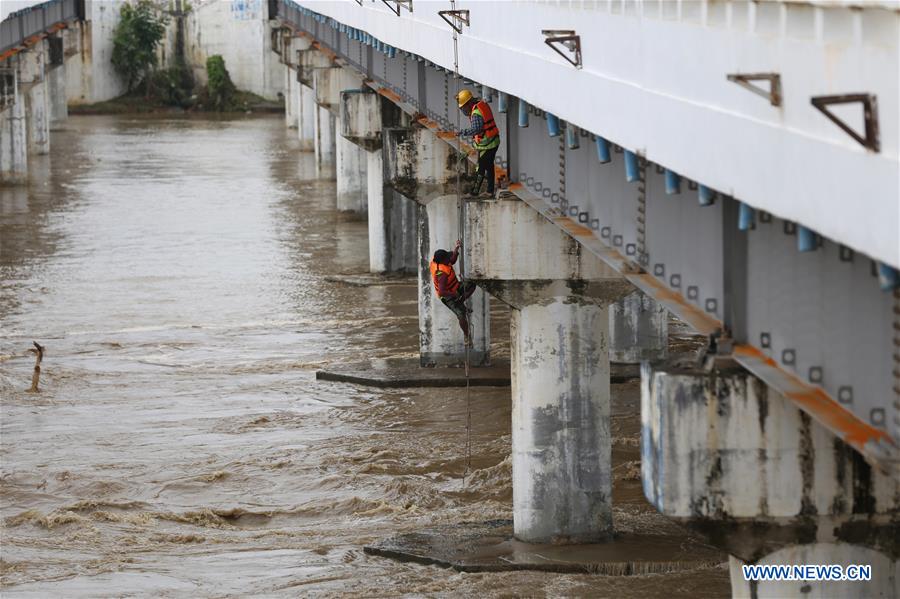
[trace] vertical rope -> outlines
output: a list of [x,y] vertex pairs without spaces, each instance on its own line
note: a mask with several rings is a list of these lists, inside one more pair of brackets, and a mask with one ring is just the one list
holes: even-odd
[[[469,343],[465,343],[465,350],[466,404],[465,466],[463,476],[463,482],[464,488],[471,469],[471,408],[470,385],[470,350]],[[456,140],[457,159],[456,164],[456,192],[458,215],[458,230],[460,238],[465,246],[464,234],[465,228],[462,195],[462,179],[465,156],[462,152],[461,139],[457,135]],[[453,33],[454,61],[454,98],[460,93],[458,55],[458,34],[454,28]],[[465,255],[463,250],[459,255],[460,273],[460,281],[465,282]],[[460,117],[460,110],[455,111],[457,133],[461,130]],[[473,333],[471,320],[467,316],[468,328],[468,337],[471,341]],[[450,0],[452,10],[456,10],[456,0]],[[449,99],[449,94],[445,93],[445,106]],[[463,305],[468,309],[468,299]]]

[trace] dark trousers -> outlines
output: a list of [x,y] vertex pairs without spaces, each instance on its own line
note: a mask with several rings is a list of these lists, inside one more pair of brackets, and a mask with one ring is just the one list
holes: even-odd
[[444,297],[440,298],[441,302],[451,310],[458,318],[459,325],[465,336],[468,340],[468,311],[465,305],[465,301],[474,293],[477,287],[474,283],[467,281],[461,284],[456,296]]
[[498,147],[486,150],[479,150],[479,155],[478,164],[475,181],[471,195],[479,195],[481,186],[483,180],[487,180],[487,192],[493,194],[495,190],[495,179],[494,162]]

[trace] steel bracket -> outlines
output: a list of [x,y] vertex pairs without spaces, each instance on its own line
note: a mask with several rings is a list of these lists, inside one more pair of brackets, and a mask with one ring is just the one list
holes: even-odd
[[[812,105],[854,139],[866,148],[876,152],[880,152],[880,147],[877,112],[877,100],[875,94],[845,94],[841,95],[819,96],[810,98]],[[864,120],[865,136],[861,136],[826,107],[836,104],[844,104],[858,102],[862,104]]]
[[412,4],[413,0],[381,0],[389,8],[398,16],[400,16],[400,10],[401,6],[405,8],[410,12],[413,12],[413,8]]
[[459,34],[461,34],[463,26],[470,26],[470,11],[467,9],[463,9],[459,10],[443,10],[438,12],[439,16]]
[[[542,30],[542,33],[545,37],[545,43],[561,56],[568,62],[577,68],[582,68],[582,58],[581,51],[580,36],[575,34],[575,30]],[[568,53],[564,52],[562,48],[568,51]]]
[[[772,106],[781,106],[782,102],[782,94],[780,78],[780,74],[776,73],[753,73],[747,74],[735,73],[727,75],[727,79],[756,94],[768,99]],[[769,81],[769,87],[768,91],[752,83],[754,81]]]

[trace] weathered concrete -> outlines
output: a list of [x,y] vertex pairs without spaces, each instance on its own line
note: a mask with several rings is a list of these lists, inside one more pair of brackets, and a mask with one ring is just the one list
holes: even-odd
[[326,109],[315,105],[314,134],[314,148],[317,178],[333,178],[335,174],[335,160],[336,156],[335,139],[335,117]]
[[301,84],[298,87],[298,100],[297,117],[298,123],[297,127],[301,150],[306,151],[314,151],[316,130],[316,113],[317,107],[315,103],[315,95],[313,89]]
[[286,127],[293,129],[298,127],[299,91],[300,85],[297,79],[295,66],[287,64],[283,68],[284,74],[284,114]]
[[[385,184],[425,208],[418,211],[417,237],[418,243],[420,354],[422,366],[443,365],[459,365],[465,362],[464,338],[454,314],[442,304],[435,294],[430,272],[430,260],[437,249],[452,250],[456,240],[461,238],[459,205],[456,194],[457,162],[450,147],[424,127],[415,126],[408,128],[383,128],[383,155]],[[489,362],[490,335],[489,306],[487,297],[480,288],[469,300],[473,347],[469,351],[470,364],[479,365]],[[462,272],[458,262],[456,273],[466,279],[468,271]]]
[[49,123],[51,130],[58,127],[62,126],[68,117],[67,92],[66,86],[67,82],[66,67],[63,63],[62,65],[49,65],[45,73],[47,84],[47,89],[49,113]]
[[465,205],[466,255],[470,278],[513,308],[510,324],[513,390],[513,509],[515,538],[534,543],[587,543],[608,540],[612,534],[612,498],[609,351],[608,343],[609,305],[633,290],[626,281],[534,210],[508,193],[495,201],[468,200]]
[[416,272],[418,262],[416,238],[417,222],[417,204],[403,197],[385,184],[382,136],[384,126],[397,126],[401,119],[399,110],[385,102],[380,95],[362,90],[346,90],[341,92],[341,135],[367,151],[366,181],[368,212],[370,272]]
[[44,51],[45,42],[41,42],[31,50],[19,54],[19,83],[21,92],[25,100],[28,151],[29,155],[41,155],[49,153],[50,145],[50,105],[45,70],[46,55]]
[[363,84],[363,78],[357,72],[350,69],[338,67],[328,67],[324,68],[315,68],[313,74],[313,86],[316,96],[316,103],[320,106],[326,108],[339,118],[341,113],[341,92],[348,90],[359,90]]
[[[316,371],[316,379],[351,383],[382,388],[427,387],[465,387],[467,383],[465,369],[456,367],[421,368],[418,360],[395,359],[391,360],[379,360],[363,364],[353,364]],[[468,383],[472,386],[499,386],[504,387],[510,385],[510,362],[498,362],[488,366],[471,369]]]
[[[731,563],[734,596],[778,597],[783,596],[897,596],[897,560],[900,550],[900,523],[897,518],[900,483],[868,465],[861,456],[771,388],[744,371],[703,373],[675,366],[644,364],[642,376],[642,476],[645,495],[662,513],[708,535],[712,542],[737,558]],[[766,564],[873,564],[873,582],[844,586],[827,583],[759,583],[753,591],[740,572],[740,562]]]
[[[335,140],[336,150],[336,172],[337,210],[360,216],[367,216],[367,191],[368,187],[367,170],[368,159],[366,151],[353,143],[342,135],[337,135]],[[340,128],[340,118],[335,126]]]
[[686,538],[682,533],[671,535],[646,535],[630,533],[619,536],[614,544],[557,545],[543,544],[528,544],[513,538],[512,522],[507,519],[438,527],[400,535],[365,547],[365,553],[407,561],[452,568],[462,572],[490,572],[532,570],[565,573],[587,573],[608,576],[623,576],[657,574],[693,569],[715,567],[722,561],[724,556],[693,538]]
[[[420,356],[421,366],[456,366],[464,364],[466,355],[464,337],[454,313],[444,305],[436,295],[430,271],[430,262],[435,251],[442,248],[451,251],[456,240],[461,238],[459,226],[459,206],[456,195],[431,198],[419,215],[418,232],[420,261],[419,266],[419,312]],[[468,316],[472,346],[468,351],[469,361],[474,367],[489,363],[490,337],[490,314],[488,298],[480,288],[469,298],[468,305],[472,312]],[[456,266],[457,275],[465,277],[458,262]]]
[[14,82],[13,101],[0,110],[0,182],[9,184],[22,183],[27,179],[27,130],[25,102],[17,83]]
[[641,292],[636,290],[610,306],[610,360],[614,362],[635,364],[645,360],[660,360],[666,358],[668,345],[668,313],[662,305]]
[[[217,54],[222,56],[232,80],[238,88],[250,91],[269,100],[276,100],[279,93],[287,95],[284,86],[283,67],[277,53],[273,51],[270,16],[268,12],[269,3],[260,1],[256,2],[205,2],[194,4],[186,19],[185,36],[185,47],[188,64],[192,67],[195,80],[203,84],[207,83],[206,61],[208,57]],[[89,2],[93,4],[119,4],[116,2]]]
[[609,370],[607,338],[608,314],[606,306],[580,302],[569,297],[553,299],[550,303],[533,303],[512,311],[510,327],[513,371],[513,504],[516,538],[531,542],[566,543],[588,543],[609,539],[612,533],[612,486],[609,419]]

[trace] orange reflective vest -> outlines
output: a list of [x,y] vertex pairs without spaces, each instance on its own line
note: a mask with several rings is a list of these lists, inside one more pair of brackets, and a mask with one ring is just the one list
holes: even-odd
[[459,282],[456,277],[454,269],[451,265],[440,264],[432,260],[430,264],[430,269],[433,281],[435,292],[438,297],[441,297],[439,289],[438,276],[439,273],[443,273],[447,277],[447,287],[446,287],[451,295],[456,295],[459,287]]
[[477,114],[483,118],[483,124],[482,133],[474,135],[474,140],[476,148],[481,149],[490,149],[499,145],[500,137],[500,132],[496,124],[489,104],[482,99],[477,102],[472,112],[473,114]]

